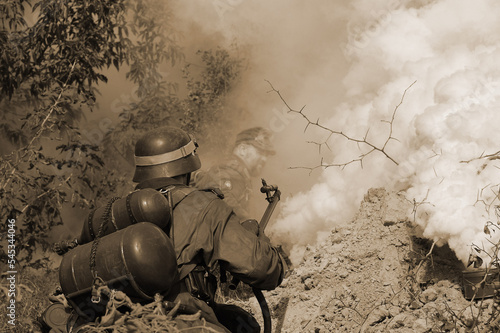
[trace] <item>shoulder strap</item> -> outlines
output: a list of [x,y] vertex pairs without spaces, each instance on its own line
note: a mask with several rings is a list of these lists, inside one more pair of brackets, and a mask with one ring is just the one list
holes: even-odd
[[[169,191],[170,191],[172,195],[173,206],[171,207],[175,208],[179,202],[180,202],[190,194],[193,192],[198,190],[196,188],[184,185],[172,185]],[[161,191],[165,189],[160,190]]]
[[208,188],[199,189],[200,191],[211,192],[215,194],[219,199],[224,199],[224,195],[222,191],[219,188],[215,187],[206,187]]

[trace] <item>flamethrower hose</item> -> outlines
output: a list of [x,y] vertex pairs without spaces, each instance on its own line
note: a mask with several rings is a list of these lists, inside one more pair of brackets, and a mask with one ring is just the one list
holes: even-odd
[[264,333],[271,333],[272,328],[271,321],[271,316],[267,302],[261,290],[254,287],[252,287],[253,292],[261,308],[264,324]]

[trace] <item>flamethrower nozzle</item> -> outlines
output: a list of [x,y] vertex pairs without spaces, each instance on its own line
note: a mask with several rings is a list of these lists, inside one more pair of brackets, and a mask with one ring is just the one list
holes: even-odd
[[261,193],[268,193],[273,191],[277,191],[278,190],[278,186],[274,185],[268,185],[266,181],[264,179],[260,179],[262,180],[262,187],[260,189]]

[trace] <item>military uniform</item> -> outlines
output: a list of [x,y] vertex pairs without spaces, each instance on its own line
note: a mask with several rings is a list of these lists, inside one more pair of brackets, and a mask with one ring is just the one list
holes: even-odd
[[[135,212],[152,209],[155,216],[159,208],[162,216],[169,216],[168,221],[161,227],[169,236],[172,243],[169,260],[165,260],[162,269],[162,276],[175,277],[163,296],[165,300],[182,305],[186,313],[200,313],[207,323],[202,320],[198,331],[207,331],[200,326],[207,324],[211,331],[230,332],[259,332],[260,328],[255,318],[244,310],[232,305],[216,304],[214,298],[217,282],[213,273],[218,266],[243,282],[258,289],[269,290],[276,288],[282,281],[287,267],[282,257],[265,236],[255,227],[255,223],[241,223],[241,218],[235,214],[232,207],[222,200],[220,192],[211,189],[203,190],[188,186],[191,173],[199,169],[201,164],[196,152],[198,146],[195,140],[181,129],[169,127],[149,131],[136,143],[135,156],[136,168],[133,181],[139,184],[136,189],[152,188],[161,192],[169,203],[156,205],[152,202],[141,202],[138,210],[133,210],[131,196],[127,196],[121,216],[128,216],[131,221],[135,220]],[[236,171],[244,180],[243,185],[251,177],[236,167]],[[226,183],[226,187],[239,189],[246,187],[236,181],[232,184]],[[103,216],[107,216],[113,212],[111,204],[104,209]],[[54,328],[61,324],[57,322],[47,326]],[[143,249],[139,246],[134,248],[139,252]],[[91,266],[88,274],[94,274]],[[195,328],[187,325],[191,332]],[[87,222],[92,223],[93,218],[89,218]],[[96,286],[93,281],[92,292]]]
[[[213,298],[217,282],[212,274],[218,266],[243,282],[258,289],[270,290],[275,288],[282,282],[286,269],[286,264],[277,249],[273,247],[263,234],[251,229],[252,224],[246,223],[240,224],[241,220],[215,190],[201,190],[188,186],[191,174],[200,168],[201,163],[196,152],[198,146],[195,140],[181,129],[169,127],[152,130],[139,139],[135,147],[135,160],[136,168],[133,181],[139,183],[138,188],[153,188],[162,192],[170,202],[171,212],[170,229],[166,230],[173,241],[180,281],[166,297],[170,300],[200,309],[206,321],[218,325],[223,331],[242,332],[258,332],[260,328],[254,317],[238,307],[214,303]],[[254,145],[260,149],[265,149],[271,133],[258,127],[241,132],[238,138],[244,141],[251,137]],[[226,184],[233,188],[239,183]]]
[[234,212],[243,219],[249,218],[248,206],[252,191],[251,178],[249,172],[242,161],[238,157],[233,157],[225,162],[212,167],[206,171],[199,171],[193,175],[193,185],[201,189],[208,188],[218,188],[223,192],[226,203],[233,208]]
[[211,308],[206,299],[201,299],[193,296],[193,291],[186,285],[190,273],[198,267],[202,267],[210,272],[214,271],[218,264],[224,269],[243,282],[258,289],[271,290],[277,287],[281,283],[285,273],[286,265],[277,250],[267,241],[259,237],[240,224],[240,219],[226,203],[214,192],[198,190],[190,186],[178,184],[171,178],[158,178],[148,180],[139,184],[136,188],[154,188],[166,193],[170,192],[170,199],[173,204],[173,212],[170,233],[174,245],[181,282],[177,289],[168,296],[173,301],[180,301],[186,305],[198,308],[208,322],[217,323],[223,319],[218,312],[219,307],[213,303]]

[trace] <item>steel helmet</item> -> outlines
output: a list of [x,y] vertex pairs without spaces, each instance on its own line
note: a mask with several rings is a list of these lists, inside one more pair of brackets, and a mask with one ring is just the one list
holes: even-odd
[[201,167],[201,163],[196,151],[198,146],[195,141],[186,132],[179,128],[173,127],[162,127],[148,132],[139,139],[135,146],[135,173],[133,179],[134,182],[141,182],[149,179],[161,177],[173,177],[190,173],[197,170]]

